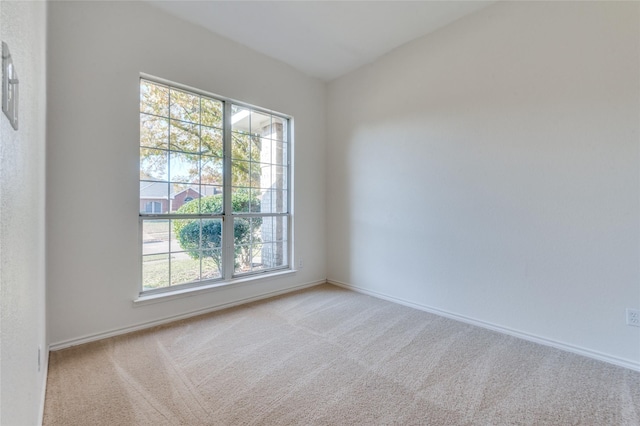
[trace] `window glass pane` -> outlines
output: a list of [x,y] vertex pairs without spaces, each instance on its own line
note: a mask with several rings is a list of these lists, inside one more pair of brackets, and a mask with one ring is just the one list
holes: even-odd
[[261,243],[255,243],[252,245],[251,256],[252,254],[250,267],[252,272],[257,270],[264,269],[265,266],[262,259],[263,249],[264,245]]
[[[172,253],[185,251],[190,248],[195,249],[198,249],[189,242],[188,235],[193,232],[193,226],[198,227],[197,234],[199,237],[199,219],[172,219],[170,226],[170,250]],[[181,237],[186,241],[181,242]],[[189,229],[183,231],[184,227]],[[192,224],[196,221],[196,225]],[[187,237],[184,237],[186,233]]]
[[273,184],[271,188],[280,190],[284,190],[288,189],[288,168],[285,166],[276,166],[278,165],[272,167],[273,179]]
[[209,251],[213,249],[219,249],[222,244],[222,219],[203,219],[201,222],[201,250],[205,251]]
[[251,230],[251,218],[247,218],[235,217],[234,220],[234,246],[238,247],[245,244],[250,244],[252,239]]
[[249,219],[251,224],[251,239],[252,243],[262,242],[262,225],[264,221],[264,217],[253,217]]
[[201,103],[201,114],[202,124],[206,126],[222,128],[223,126],[223,106],[222,102],[215,100],[207,98],[202,98]]
[[270,240],[280,242],[288,240],[288,216],[278,216],[262,219],[266,221],[268,219],[271,223],[273,233]]
[[157,117],[142,113],[140,115],[140,145],[142,146],[154,148],[166,149],[169,148],[167,144],[169,133],[168,119]]
[[288,261],[287,228],[287,217],[263,217],[261,218],[236,218],[234,222],[235,226],[234,240],[235,244],[235,273],[239,274],[286,266]]
[[287,155],[288,145],[287,143],[276,141],[272,141],[272,163],[279,165],[288,165],[288,159]]
[[263,243],[261,247],[260,252],[256,254],[254,258],[253,267],[254,270],[259,269],[268,269],[273,268],[277,266],[275,261],[277,256],[274,250],[274,244],[270,243]]
[[[223,211],[223,200],[222,187],[208,186],[201,186],[201,190],[203,193],[203,196],[200,201],[200,214],[221,214]],[[210,195],[204,195],[205,194],[212,194]]]
[[250,110],[236,105],[232,105],[231,110],[231,124],[233,132],[244,133],[250,133]]
[[270,263],[270,267],[274,268],[279,267],[283,267],[288,265],[287,258],[288,258],[287,251],[287,241],[281,241],[270,245],[273,251],[269,254],[268,258]]
[[[244,244],[236,244],[234,253],[235,259],[234,274],[241,274],[282,267],[287,265],[288,252],[287,241],[280,240],[272,242],[264,242],[259,239],[255,239]],[[249,222],[251,219],[242,219],[243,222]]]
[[262,138],[260,148],[260,155],[256,156],[255,160],[260,162],[281,165],[287,165],[287,144],[283,142]]
[[218,196],[222,196],[223,191],[223,187],[220,185],[201,185],[200,191],[202,197],[208,197],[216,195]]
[[287,217],[281,216],[275,217],[263,217],[260,229],[260,239],[263,243],[261,257],[261,264],[266,268],[272,268],[284,266],[288,257],[287,250]]
[[249,212],[251,211],[252,206],[259,205],[259,200],[254,193],[252,194],[251,190],[247,188],[234,188],[232,191],[232,209],[234,213]]
[[262,154],[263,149],[262,144],[262,138],[256,136],[252,136],[250,140],[250,155],[249,157],[250,161],[259,162]]
[[165,287],[169,285],[169,260],[170,256],[167,254],[152,254],[143,256],[142,265],[142,280],[143,290],[149,290],[162,287]]
[[232,133],[232,159],[246,160],[250,160],[251,139],[249,135],[236,133]]
[[206,184],[211,184],[219,186],[222,186],[223,182],[223,158],[203,156],[201,158],[201,183]]
[[217,279],[222,277],[222,252],[218,248],[213,250],[207,250],[203,251],[202,260],[202,267],[201,278],[202,280]]
[[250,163],[243,161],[232,161],[232,176],[231,183],[233,187],[250,187]]
[[200,259],[191,257],[185,253],[176,253],[172,255],[171,266],[171,285],[177,285],[199,280],[200,278]]
[[200,153],[200,138],[199,134],[200,130],[200,126],[196,124],[188,123],[175,120],[171,120],[170,136],[171,148],[172,150],[195,153]]
[[282,166],[276,166],[265,163],[251,163],[251,175],[250,186],[255,188],[272,189],[282,190],[286,189],[287,175],[287,168]]
[[287,128],[287,120],[281,117],[273,116],[272,123],[272,135],[273,139],[281,141],[288,141]]
[[170,222],[169,220],[145,220],[143,223],[143,255],[160,254],[169,252],[169,238],[170,234],[169,230]]
[[249,245],[238,245],[234,246],[234,274],[239,274],[249,272],[251,271],[250,260],[250,255],[251,247],[250,243]]
[[158,201],[148,201],[144,200],[144,207],[141,211],[144,213],[149,214],[157,214],[164,213],[165,208],[164,207],[162,202]]
[[262,146],[260,138],[247,135],[234,133],[232,136],[232,159],[237,160],[259,162],[262,150],[261,147]]
[[141,80],[140,85],[140,111],[150,114],[166,117],[169,115],[169,89],[165,86],[159,85],[145,80]]
[[147,214],[157,214],[168,213],[169,207],[168,199],[169,193],[169,185],[167,182],[147,181],[140,181],[140,213]]
[[256,157],[256,161],[264,163],[272,163],[272,158],[273,144],[277,143],[269,139],[261,138],[258,152],[260,153]]
[[288,213],[287,191],[271,190],[262,190],[265,191],[261,194],[260,201],[260,205],[256,208],[252,209],[252,212],[273,213]]
[[170,159],[170,180],[173,182],[190,183],[199,184],[199,156],[190,154],[171,152]]
[[260,176],[259,177],[259,187],[265,189],[273,189],[276,185],[277,181],[277,177],[275,174],[275,168],[271,164],[261,163],[256,163],[259,167]]
[[171,118],[194,123],[200,123],[200,97],[197,95],[187,93],[183,91],[171,89],[170,92],[170,116]]
[[272,191],[272,211],[278,213],[289,213],[288,202],[288,191]]
[[168,170],[168,158],[167,151],[147,148],[140,148],[140,179],[162,181],[166,181],[168,176],[167,172]]
[[287,217],[283,216],[273,216],[271,217],[267,216],[261,218],[261,225],[256,231],[256,235],[254,235],[254,239],[258,239],[264,243],[282,241],[287,239]]
[[250,189],[250,200],[249,211],[254,213],[258,213],[263,211],[263,190],[259,189]]
[[201,153],[203,154],[215,156],[219,157],[223,157],[223,135],[221,130],[208,127],[201,127]]
[[259,236],[259,230],[262,223],[262,218],[234,218],[234,246],[235,266],[234,270],[236,273],[247,272],[251,270],[251,261],[258,244],[260,243]]
[[183,258],[182,254],[186,254],[193,259],[200,259],[213,254],[212,250],[220,250],[222,238],[222,219],[193,219],[177,219],[173,221],[173,231],[176,238],[171,241],[172,252],[177,252],[175,256]]
[[289,213],[288,191],[273,191],[274,195],[275,205],[272,204],[273,208],[276,213]]
[[235,257],[234,271],[236,274],[240,274],[252,272],[256,270],[262,269],[261,264],[261,254],[262,244],[256,241],[255,243],[236,246]]
[[[269,165],[264,164],[256,162],[252,162],[250,166],[250,178],[249,187],[257,189],[263,187],[263,178],[262,176],[264,168],[269,168]],[[265,181],[264,184],[266,185],[269,183]]]
[[273,225],[274,225],[273,221],[274,217],[261,217],[262,221],[261,225],[258,231],[258,237],[262,243],[268,243],[273,242],[275,237]]
[[271,137],[271,115],[253,111],[251,115],[251,134],[267,137]]
[[197,257],[200,250],[201,236],[201,219],[177,219],[173,221],[173,232],[171,244],[171,252],[179,252],[183,251],[193,257]]
[[198,185],[173,183],[171,184],[170,203],[170,211],[173,213],[198,213],[199,208],[198,207],[200,195]]
[[260,209],[255,211],[258,212],[267,213],[271,213],[276,212],[275,206],[274,191],[269,190],[265,190],[261,195],[260,200]]

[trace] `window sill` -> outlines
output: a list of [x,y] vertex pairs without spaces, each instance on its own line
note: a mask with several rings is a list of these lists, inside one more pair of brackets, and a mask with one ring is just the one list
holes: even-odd
[[133,306],[138,307],[187,297],[191,297],[214,291],[226,289],[243,284],[254,283],[259,281],[263,281],[280,278],[284,276],[296,274],[297,270],[293,269],[289,269],[265,275],[257,275],[238,278],[229,281],[217,282],[207,285],[180,289],[172,291],[139,296],[133,300]]

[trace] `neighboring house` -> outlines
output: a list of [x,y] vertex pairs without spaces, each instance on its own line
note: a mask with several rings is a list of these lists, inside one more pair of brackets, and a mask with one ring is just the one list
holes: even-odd
[[192,187],[188,187],[177,192],[168,193],[168,183],[159,181],[140,181],[140,212],[155,214],[162,214],[178,210],[181,206],[190,201],[205,196],[214,195],[220,192],[214,187],[207,187],[201,192],[197,186]]
[[140,212],[156,214],[167,213],[169,210],[171,203],[168,190],[168,183],[165,182],[140,181]]
[[188,202],[203,196],[200,192],[195,189],[191,187],[189,187],[179,192],[172,194],[171,211],[175,211],[179,209],[183,205]]

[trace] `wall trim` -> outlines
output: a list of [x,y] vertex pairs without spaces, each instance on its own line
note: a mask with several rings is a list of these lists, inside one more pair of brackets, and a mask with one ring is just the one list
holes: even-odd
[[587,357],[632,370],[640,372],[640,362],[620,358],[609,355],[577,346],[527,333],[475,319],[436,308],[392,296],[335,280],[327,279],[327,283],[360,293],[399,304],[416,309],[469,324],[501,333],[525,340]]
[[46,392],[48,380],[48,376],[49,356],[50,351],[47,345],[45,348],[46,353],[44,359],[44,365],[41,374],[43,379],[40,401],[39,414],[38,421],[38,425],[43,426],[46,395]]
[[[329,279],[310,282],[280,290],[265,293],[181,314],[94,334],[50,344],[46,354],[46,361],[44,370],[45,378],[48,375],[49,352],[129,333],[228,308],[289,293],[295,291],[327,283],[336,286],[423,311],[501,333],[590,358],[632,370],[640,372],[640,362],[636,362],[573,345],[508,328],[436,308],[342,282],[336,280]],[[41,400],[40,416],[41,424],[43,419],[46,388],[46,380]]]
[[146,329],[184,319],[221,310],[232,307],[256,301],[273,297],[326,283],[326,280],[323,279],[294,286],[279,290],[264,293],[251,297],[239,299],[229,302],[223,303],[192,311],[155,320],[145,322],[130,326],[118,328],[103,332],[87,335],[80,337],[50,344],[49,351],[55,351],[95,341]]

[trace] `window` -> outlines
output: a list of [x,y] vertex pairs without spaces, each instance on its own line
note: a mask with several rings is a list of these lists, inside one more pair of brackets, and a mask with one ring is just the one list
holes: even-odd
[[291,247],[290,180],[290,119],[283,115],[164,82],[141,78],[140,83],[140,220],[142,255],[142,293],[159,292],[181,287],[193,286],[289,268]]
[[145,213],[149,213],[153,214],[162,213],[161,207],[161,203],[159,202],[147,202],[145,205]]

